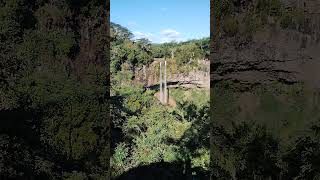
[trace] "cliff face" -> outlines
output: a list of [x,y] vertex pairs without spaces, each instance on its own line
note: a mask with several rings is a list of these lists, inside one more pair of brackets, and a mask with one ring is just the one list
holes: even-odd
[[276,81],[286,84],[305,82],[315,87],[320,87],[320,36],[301,33],[296,31],[266,28],[262,31],[258,32],[253,36],[252,41],[248,42],[240,37],[236,37],[226,38],[221,41],[221,47],[215,52],[213,52],[214,60],[211,65],[211,80],[215,83],[222,81],[229,80],[235,83],[247,84],[251,85],[258,84],[267,84]]
[[[167,63],[167,78],[168,86],[175,87],[182,86],[180,87],[195,88],[204,88],[209,89],[210,85],[210,79],[209,70],[210,66],[209,61],[203,60],[199,60],[199,62],[198,63],[202,65],[202,69],[195,69],[185,72],[186,73],[179,72],[178,68],[175,64],[169,61]],[[159,61],[154,61],[153,63],[148,66],[141,67],[136,69],[134,81],[136,82],[143,83],[146,87],[157,86],[159,83],[159,71]]]
[[[272,82],[278,82],[286,84],[305,83],[314,87],[320,87],[320,23],[320,1],[306,0],[281,0],[283,10],[279,5],[278,13],[283,15],[273,15],[271,14],[267,15],[264,26],[258,23],[264,18],[251,20],[249,24],[246,24],[249,16],[259,17],[259,13],[251,14],[249,6],[243,7],[236,13],[233,16],[238,32],[231,36],[226,33],[225,29],[234,27],[226,23],[229,18],[211,21],[217,25],[210,30],[214,32],[212,36],[213,41],[220,41],[218,46],[213,42],[211,68],[211,80],[214,84],[226,80],[244,85],[252,86],[262,84],[268,84]],[[242,30],[255,23],[259,24],[256,31],[248,35]],[[249,1],[254,5],[258,1]],[[276,9],[274,6],[269,9]]]
[[285,6],[287,8],[297,7],[304,10],[306,12],[311,14],[315,14],[320,13],[320,2],[317,0],[281,0],[281,1]]
[[[228,15],[220,19],[215,17],[216,23],[216,27],[212,27],[213,37],[210,68],[211,70],[211,99],[216,109],[212,115],[218,124],[228,126],[234,122],[251,121],[267,122],[271,118],[278,127],[284,126],[282,123],[283,118],[288,120],[292,119],[288,109],[295,107],[302,107],[315,109],[318,104],[320,84],[320,14],[314,13],[314,11],[307,7],[318,5],[313,1],[281,1],[286,3],[279,8],[276,16],[271,13],[259,12],[255,14],[248,12],[250,8],[243,8],[238,12],[232,15]],[[255,23],[259,25],[254,32],[248,33],[242,29]],[[227,30],[232,28],[237,26],[237,32],[230,35]],[[299,118],[307,122],[311,122],[313,118]],[[232,115],[228,112],[224,112],[226,108],[233,109]],[[264,20],[260,13],[265,13],[265,23],[260,22]],[[277,105],[278,109],[269,110]],[[268,113],[269,118],[262,118]],[[247,15],[255,17],[254,21]],[[288,10],[289,5],[294,9]],[[252,21],[246,25],[248,19]],[[301,3],[303,11],[305,12],[301,12]],[[227,103],[229,107],[224,107]],[[284,117],[279,117],[281,113]],[[293,119],[291,123],[295,123]],[[297,100],[301,98],[304,100]]]

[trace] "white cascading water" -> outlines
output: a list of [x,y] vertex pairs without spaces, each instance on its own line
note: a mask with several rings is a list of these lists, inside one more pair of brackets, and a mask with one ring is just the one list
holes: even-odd
[[166,68],[167,64],[165,60],[164,73],[164,103],[167,104],[168,102],[168,98],[167,87],[166,72]]
[[160,89],[160,96],[159,94],[160,98],[160,102],[163,103],[163,96],[162,81],[162,62],[160,62],[160,83],[159,81]]
[[159,92],[160,102],[163,104],[167,104],[168,102],[168,97],[169,99],[167,87],[166,70],[166,66],[167,64],[165,60],[164,64],[164,68],[162,63],[160,60],[160,80],[159,84],[160,88],[160,94]]

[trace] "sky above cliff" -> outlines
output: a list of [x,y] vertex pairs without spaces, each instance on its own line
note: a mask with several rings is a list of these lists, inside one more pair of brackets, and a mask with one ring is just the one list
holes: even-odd
[[135,38],[146,38],[155,43],[161,43],[173,41],[184,41],[192,39],[197,39],[210,36],[210,0],[111,0],[110,2],[111,14],[110,12],[111,22],[116,23],[128,28],[133,33]]

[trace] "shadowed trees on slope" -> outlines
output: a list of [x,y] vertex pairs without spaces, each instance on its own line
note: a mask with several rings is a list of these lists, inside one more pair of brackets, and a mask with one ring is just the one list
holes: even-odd
[[108,174],[108,127],[106,119],[108,112],[106,86],[107,85],[106,56],[105,11],[106,1],[83,1],[76,5],[68,1],[44,1],[9,0],[0,2],[0,52],[1,60],[0,65],[1,69],[0,78],[0,119],[1,135],[0,148],[0,179],[38,179],[66,179],[78,174],[86,178],[90,176],[95,178],[102,177]]
[[[212,175],[212,179],[219,179],[223,178],[230,179],[293,179],[297,178],[306,179],[317,179],[319,176],[319,128],[319,113],[317,106],[307,104],[311,99],[316,98],[303,93],[305,92],[300,85],[293,86],[281,85],[277,84],[274,86],[267,86],[268,90],[262,89],[254,91],[259,99],[259,111],[255,111],[254,116],[239,116],[240,112],[239,105],[243,105],[243,103],[236,104],[239,92],[230,92],[222,87],[218,92],[215,88],[215,107],[212,116],[212,129],[211,133],[212,137],[211,149]],[[286,97],[287,101],[283,104],[279,97]],[[228,87],[229,91],[232,88]],[[299,124],[299,126],[294,125]]]
[[[260,126],[257,126],[252,124],[242,123],[233,127],[231,131],[227,131],[222,127],[214,127],[212,133],[214,144],[211,145],[211,155],[213,160],[212,171],[212,179],[229,177],[231,179],[269,179],[267,178],[276,179],[279,175],[280,169],[277,165],[279,160],[277,156],[279,148],[278,141],[271,136],[267,134],[266,129]],[[219,169],[223,169],[225,173],[221,174]]]
[[119,177],[114,180],[183,180],[187,180],[187,176],[183,174],[183,165],[184,164],[180,163],[179,163],[157,162],[159,163],[154,163],[147,165],[140,166],[129,170],[129,171],[124,173]]

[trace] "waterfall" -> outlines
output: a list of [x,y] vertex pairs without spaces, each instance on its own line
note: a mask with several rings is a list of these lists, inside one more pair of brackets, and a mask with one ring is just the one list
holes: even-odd
[[147,66],[143,65],[143,68],[144,80],[148,79],[147,78],[146,71],[146,67]]
[[164,103],[167,104],[168,102],[168,97],[167,88],[166,73],[166,62],[165,60],[164,73]]
[[162,82],[163,84],[162,79],[162,62],[160,62],[160,84],[159,82],[160,86],[160,102],[163,103],[163,93]]
[[160,60],[160,80],[159,84],[160,88],[160,92],[159,96],[160,98],[160,102],[163,104],[167,104],[168,102],[168,97],[169,99],[167,86],[166,71],[166,64],[167,64],[165,60],[164,64],[164,68],[162,63]]

